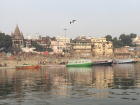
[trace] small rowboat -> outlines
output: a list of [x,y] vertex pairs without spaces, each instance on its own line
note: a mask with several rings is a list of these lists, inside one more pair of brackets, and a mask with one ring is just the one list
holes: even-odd
[[16,69],[31,69],[38,68],[40,66],[37,64],[33,64],[31,65],[22,65],[16,66],[15,65]]

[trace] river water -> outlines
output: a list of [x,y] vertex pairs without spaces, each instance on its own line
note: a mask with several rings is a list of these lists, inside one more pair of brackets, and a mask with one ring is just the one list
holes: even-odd
[[104,66],[82,67],[67,67],[69,68],[61,67],[42,67],[41,69],[27,70],[6,69],[0,70],[0,105],[133,105],[139,105],[140,103],[140,63],[135,63],[137,64],[116,64],[113,66]]

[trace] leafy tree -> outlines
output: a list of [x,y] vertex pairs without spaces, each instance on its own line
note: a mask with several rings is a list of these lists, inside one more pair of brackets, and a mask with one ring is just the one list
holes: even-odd
[[135,34],[131,33],[130,36],[130,38],[136,38],[137,34]]
[[12,46],[12,40],[11,36],[7,35],[3,34],[5,33],[0,33],[0,48],[3,47],[8,48]]
[[113,43],[114,48],[117,48],[125,46],[135,46],[137,45],[133,45],[132,42],[131,38],[135,38],[137,34],[130,33],[132,34],[128,35],[122,34],[119,36],[119,41],[116,36],[115,38],[114,36],[113,40],[111,35],[107,35],[106,38],[107,41],[112,41]]
[[110,35],[108,35],[105,37],[107,41],[112,41],[112,36]]
[[32,46],[36,48],[36,51],[43,51],[43,47],[40,45],[36,43],[38,42],[32,42],[31,45]]

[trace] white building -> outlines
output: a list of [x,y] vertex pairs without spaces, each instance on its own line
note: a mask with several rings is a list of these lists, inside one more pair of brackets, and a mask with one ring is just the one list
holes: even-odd
[[66,40],[66,43],[70,43],[70,40],[67,36],[66,38],[64,37],[57,36],[55,37],[57,41],[60,41],[65,42]]
[[26,48],[21,48],[23,52],[34,52],[32,51],[36,48],[32,48],[24,47]]
[[133,46],[134,45],[137,44],[135,45],[140,46],[140,38],[137,34],[136,38],[131,38]]
[[64,37],[57,36],[55,37],[58,42],[64,42],[65,43],[66,41],[66,50],[69,51],[70,51],[70,40],[67,36],[66,38]]
[[36,36],[30,36],[30,34],[27,34],[27,39],[29,39],[32,40],[30,39],[37,40],[42,40],[42,35],[39,35],[39,33],[36,33]]

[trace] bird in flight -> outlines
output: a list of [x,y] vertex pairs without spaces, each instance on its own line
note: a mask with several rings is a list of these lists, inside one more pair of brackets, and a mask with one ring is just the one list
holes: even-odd
[[73,20],[69,22],[71,23],[69,24],[73,23],[75,23],[73,22],[77,20]]

